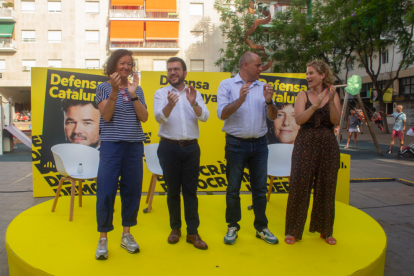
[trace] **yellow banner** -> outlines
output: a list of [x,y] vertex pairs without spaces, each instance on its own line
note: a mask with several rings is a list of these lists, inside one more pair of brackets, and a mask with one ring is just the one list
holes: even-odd
[[[90,114],[96,114],[93,104],[95,97],[96,87],[99,83],[107,80],[100,70],[32,68],[32,74],[33,154],[33,188],[35,197],[54,196],[59,180],[62,176],[57,172],[50,148],[55,144],[76,142],[72,139],[71,129],[65,126],[64,121],[70,112],[70,102],[83,102],[82,108],[88,108]],[[219,119],[216,114],[217,104],[217,91],[221,81],[230,77],[230,73],[188,72],[186,83],[195,87],[202,95],[210,114],[208,121],[199,123],[200,133],[199,143],[201,150],[201,159],[199,173],[198,191],[225,191],[227,186],[226,173],[226,162],[224,158],[225,134],[222,129],[224,122]],[[307,89],[306,74],[263,74],[260,80],[269,83],[275,90],[274,100],[285,113],[294,102],[298,92]],[[148,122],[142,124],[146,139],[143,146],[159,142],[158,131],[160,126],[155,120],[153,107],[155,91],[168,85],[166,72],[141,72],[141,86],[144,92],[149,114]],[[349,198],[349,187],[350,159],[348,155],[341,155],[341,167],[338,177],[337,200],[348,204]],[[278,124],[270,121],[268,137],[269,143],[294,143],[295,134],[292,140],[277,134]],[[287,179],[275,178],[273,187],[273,191],[280,193],[287,193],[289,188]],[[143,192],[148,191],[152,174],[144,163]],[[83,193],[93,195],[96,191],[96,184],[92,179],[84,182]],[[99,147],[94,134],[85,135],[83,144],[95,147]],[[249,171],[245,170],[241,191],[250,191]],[[166,192],[167,188],[162,177],[158,177],[156,187],[156,192]],[[65,182],[60,195],[70,195],[70,182]],[[94,133],[99,132],[98,126],[93,124],[94,129],[87,133]]]

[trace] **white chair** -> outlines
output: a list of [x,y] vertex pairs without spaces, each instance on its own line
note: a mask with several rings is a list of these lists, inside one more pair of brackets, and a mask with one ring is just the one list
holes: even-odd
[[[270,175],[270,182],[267,195],[267,201],[269,202],[275,176],[276,177],[287,177],[289,183],[290,179],[291,163],[291,158],[294,145],[290,144],[277,143],[275,144],[268,145],[269,152],[268,159],[268,178]],[[247,207],[249,210],[254,209],[252,205]]]
[[147,196],[146,203],[148,203],[148,207],[144,209],[143,210],[144,213],[150,213],[152,208],[152,204],[157,178],[159,176],[163,176],[163,172],[158,158],[157,152],[159,144],[157,143],[155,144],[150,144],[145,146],[144,149],[145,156],[147,168],[149,169],[152,174],[151,181],[150,179],[150,184]]
[[[71,200],[69,221],[73,220],[74,199],[76,190],[76,180],[78,183],[79,207],[82,207],[82,181],[86,179],[93,179],[97,180],[97,176],[99,163],[99,152],[97,149],[84,145],[67,143],[65,144],[60,144],[56,145],[51,148],[54,158],[57,171],[64,176],[60,180],[56,193],[52,209],[54,213],[57,203],[63,183],[63,182],[68,180],[72,182],[71,191]],[[78,167],[81,162],[83,169],[83,174],[78,174]]]

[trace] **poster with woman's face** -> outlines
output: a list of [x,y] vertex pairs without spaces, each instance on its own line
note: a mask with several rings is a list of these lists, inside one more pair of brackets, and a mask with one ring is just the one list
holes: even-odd
[[277,74],[262,74],[260,80],[269,84],[274,88],[274,93],[273,100],[278,110],[277,118],[273,121],[267,119],[268,132],[267,134],[268,144],[281,143],[290,144],[294,144],[297,135],[300,128],[300,126],[296,124],[294,110],[294,106],[297,95],[300,91],[304,91],[308,90],[305,74],[288,74],[293,76],[291,77],[282,77]]

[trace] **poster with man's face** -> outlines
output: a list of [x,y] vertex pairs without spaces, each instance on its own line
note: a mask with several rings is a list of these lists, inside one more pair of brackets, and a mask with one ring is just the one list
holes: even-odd
[[294,107],[297,95],[300,91],[304,91],[308,90],[308,85],[305,74],[291,74],[293,77],[282,77],[275,74],[262,74],[259,80],[270,84],[274,89],[274,93],[273,100],[278,110],[277,118],[273,121],[267,119],[268,132],[267,134],[268,144],[281,143],[290,144],[294,144],[297,135],[300,128],[300,126],[296,124],[294,111]]
[[84,145],[99,149],[100,143],[99,127],[100,113],[95,101],[96,91],[98,84],[109,79],[105,76],[77,73],[62,70],[47,70],[47,79],[44,109],[43,129],[42,136],[42,147],[39,151],[40,155],[40,163],[36,165],[40,172],[45,174],[52,171],[57,171],[53,166],[48,166],[49,162],[54,163],[53,155],[51,151],[51,147],[58,144],[71,143]]

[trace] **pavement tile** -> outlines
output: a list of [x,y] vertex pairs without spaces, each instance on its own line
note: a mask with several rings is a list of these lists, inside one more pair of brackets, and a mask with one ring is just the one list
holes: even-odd
[[414,187],[402,184],[395,182],[373,182],[371,183],[356,183],[352,186],[352,190],[360,193],[390,205],[410,204],[414,204]]
[[[386,257],[386,267],[390,268],[395,274],[384,274],[384,276],[391,276],[395,275],[404,276],[412,276],[413,274],[413,269],[412,260],[409,260],[405,258],[401,254],[397,254],[395,253],[391,250],[387,250]],[[385,271],[389,272],[389,269]]]
[[350,200],[349,205],[350,205],[357,208],[376,207],[380,207],[388,205],[386,203],[371,197],[363,194],[354,189],[352,185],[355,185],[353,184],[351,185],[350,194]]

